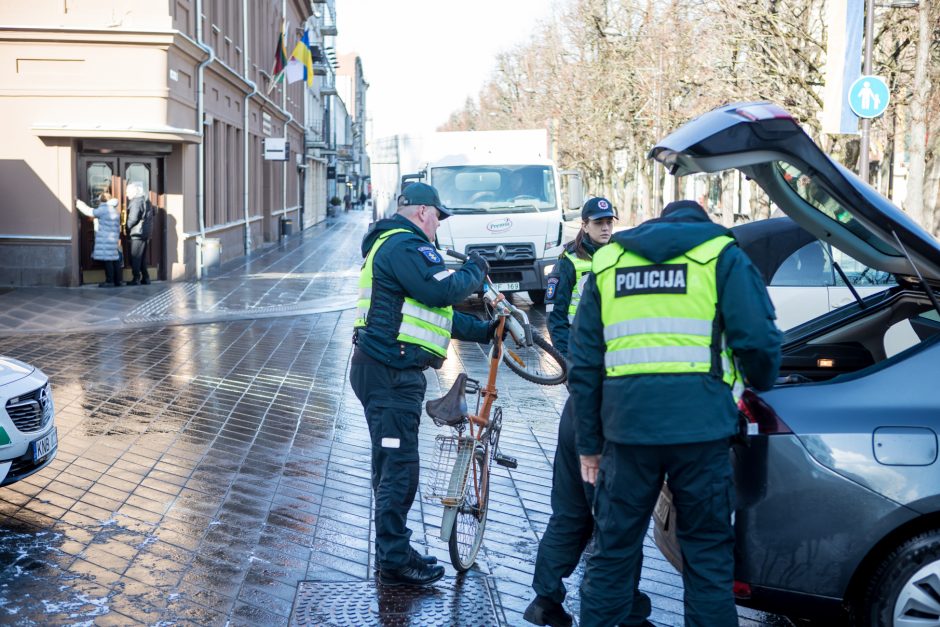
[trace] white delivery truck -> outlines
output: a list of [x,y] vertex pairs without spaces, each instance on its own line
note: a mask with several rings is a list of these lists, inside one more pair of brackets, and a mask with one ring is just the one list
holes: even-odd
[[[580,177],[577,172],[560,172],[550,158],[547,132],[539,130],[440,132],[423,135],[396,135],[375,140],[370,146],[371,174],[375,219],[389,217],[395,213],[402,184],[419,180],[433,185],[439,192],[442,203],[455,214],[442,223],[438,231],[437,247],[467,254],[476,251],[487,259],[491,268],[490,276],[502,292],[527,291],[535,304],[543,303],[547,278],[562,251],[562,244],[576,233],[576,223],[572,223],[566,231],[565,220],[578,218],[583,195]],[[562,201],[561,177],[566,177],[567,198]]]

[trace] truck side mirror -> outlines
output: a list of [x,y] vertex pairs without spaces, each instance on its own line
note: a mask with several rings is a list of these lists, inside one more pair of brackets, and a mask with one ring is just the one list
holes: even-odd
[[583,188],[580,171],[569,170],[560,172],[565,178],[567,190],[567,201],[566,208],[571,211],[566,211],[564,216],[565,220],[570,220],[580,216],[580,211],[575,212],[574,210],[580,210],[584,201],[583,196]]

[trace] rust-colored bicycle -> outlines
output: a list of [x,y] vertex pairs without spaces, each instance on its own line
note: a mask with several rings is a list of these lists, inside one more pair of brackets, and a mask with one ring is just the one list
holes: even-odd
[[[426,492],[431,498],[439,499],[444,508],[440,537],[448,543],[451,561],[458,573],[471,569],[481,545],[487,516],[493,463],[511,469],[517,468],[517,460],[499,452],[499,442],[502,424],[502,408],[494,405],[498,395],[496,383],[500,361],[527,380],[544,385],[556,385],[564,382],[567,372],[564,358],[550,343],[532,330],[525,312],[515,307],[496,290],[488,276],[484,284],[484,303],[489,316],[498,323],[489,355],[489,372],[485,383],[469,378],[466,373],[459,374],[451,389],[442,398],[426,402],[427,414],[440,426],[450,427],[451,433],[435,437],[436,448]],[[469,413],[467,395],[476,396],[474,413]],[[464,258],[459,254],[448,251],[453,257]]]

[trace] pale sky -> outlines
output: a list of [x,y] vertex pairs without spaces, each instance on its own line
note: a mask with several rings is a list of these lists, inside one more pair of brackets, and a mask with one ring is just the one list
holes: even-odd
[[373,138],[399,133],[417,133],[431,131],[446,121],[450,113],[462,106],[468,96],[476,97],[480,89],[495,67],[496,54],[528,40],[538,21],[551,17],[552,0],[336,0],[337,35],[335,39],[338,54],[356,52],[361,56],[365,78],[370,85],[367,95],[367,115],[371,118]]

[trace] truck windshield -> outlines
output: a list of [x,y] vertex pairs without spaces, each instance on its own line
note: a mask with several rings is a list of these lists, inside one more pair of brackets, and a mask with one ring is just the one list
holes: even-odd
[[553,170],[551,166],[535,165],[484,165],[431,167],[431,184],[438,190],[443,204],[455,213],[480,213],[535,212],[553,210],[557,206]]

